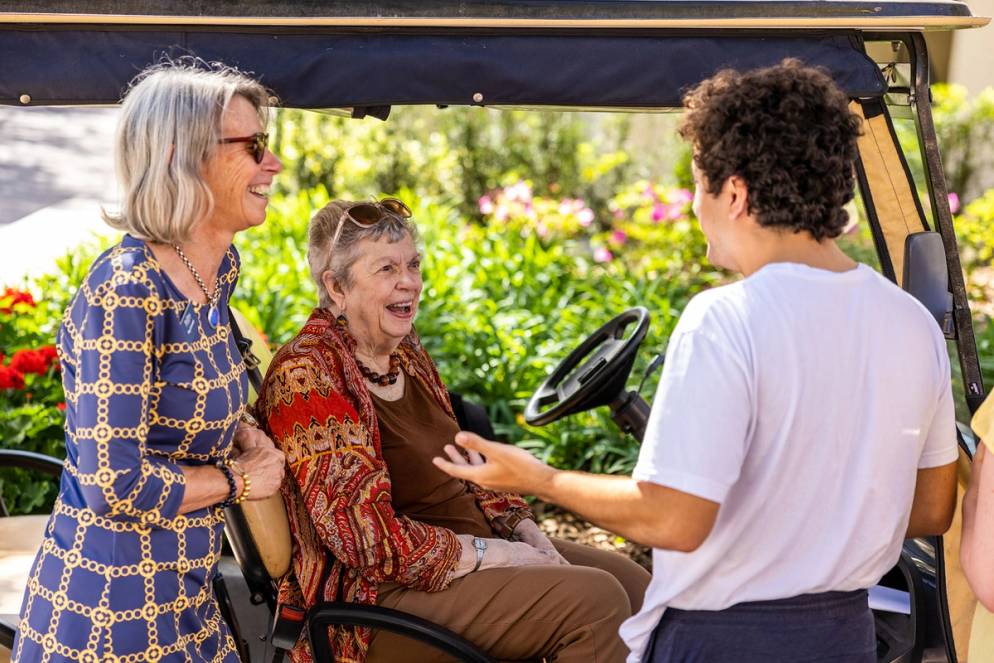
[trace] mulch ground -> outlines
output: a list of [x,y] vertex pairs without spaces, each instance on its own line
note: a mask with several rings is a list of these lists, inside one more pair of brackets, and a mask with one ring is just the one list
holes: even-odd
[[541,502],[535,502],[532,507],[539,525],[546,535],[594,547],[600,549],[618,552],[626,555],[647,569],[651,571],[651,548],[628,541],[612,533],[593,525],[558,507]]

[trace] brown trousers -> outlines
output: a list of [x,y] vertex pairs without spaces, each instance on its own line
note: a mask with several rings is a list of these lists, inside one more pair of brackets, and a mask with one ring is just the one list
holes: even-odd
[[[447,589],[434,593],[412,590],[393,583],[384,583],[379,586],[378,604],[417,615],[448,628],[502,661],[531,661],[544,659],[557,662],[622,663],[629,652],[617,633],[621,623],[639,610],[651,576],[646,570],[623,555],[554,539],[553,544],[572,566],[533,566],[493,569],[472,573],[453,581]],[[386,632],[374,632],[366,663],[387,663],[452,661],[449,656],[411,639]]]

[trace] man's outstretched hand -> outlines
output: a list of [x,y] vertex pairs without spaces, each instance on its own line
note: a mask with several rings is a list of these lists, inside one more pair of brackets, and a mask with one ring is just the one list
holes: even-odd
[[521,494],[537,494],[552,477],[555,470],[537,459],[528,452],[513,445],[488,441],[473,433],[462,431],[455,436],[455,444],[467,450],[470,460],[465,459],[454,445],[446,445],[445,451],[449,458],[435,457],[432,462],[449,475],[469,481],[488,489]]

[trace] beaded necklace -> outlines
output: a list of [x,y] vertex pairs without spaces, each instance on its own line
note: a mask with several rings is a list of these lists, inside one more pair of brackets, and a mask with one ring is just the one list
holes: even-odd
[[[397,383],[400,372],[400,357],[398,353],[392,352],[389,358],[389,368],[387,372],[382,374],[375,372],[364,365],[353,352],[353,356],[364,378],[372,383],[383,387]],[[347,336],[351,336],[348,330],[348,323],[347,318],[343,315],[336,316],[336,323],[342,333]]]

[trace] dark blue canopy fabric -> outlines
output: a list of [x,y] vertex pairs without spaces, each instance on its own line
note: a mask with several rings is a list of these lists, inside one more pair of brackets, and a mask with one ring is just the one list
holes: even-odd
[[851,97],[880,97],[887,86],[876,64],[863,53],[857,34],[848,32],[748,34],[741,31],[693,35],[686,32],[557,34],[553,33],[458,33],[450,30],[425,33],[282,31],[158,30],[119,28],[48,28],[40,30],[25,26],[0,29],[0,104],[20,104],[22,95],[29,95],[31,104],[107,104],[119,101],[129,81],[145,66],[168,56],[194,55],[209,61],[220,61],[256,75],[286,106],[304,108],[361,107],[401,104],[498,105],[612,107],[678,107],[684,90],[726,66],[742,70],[774,64],[789,56],[825,68]]

